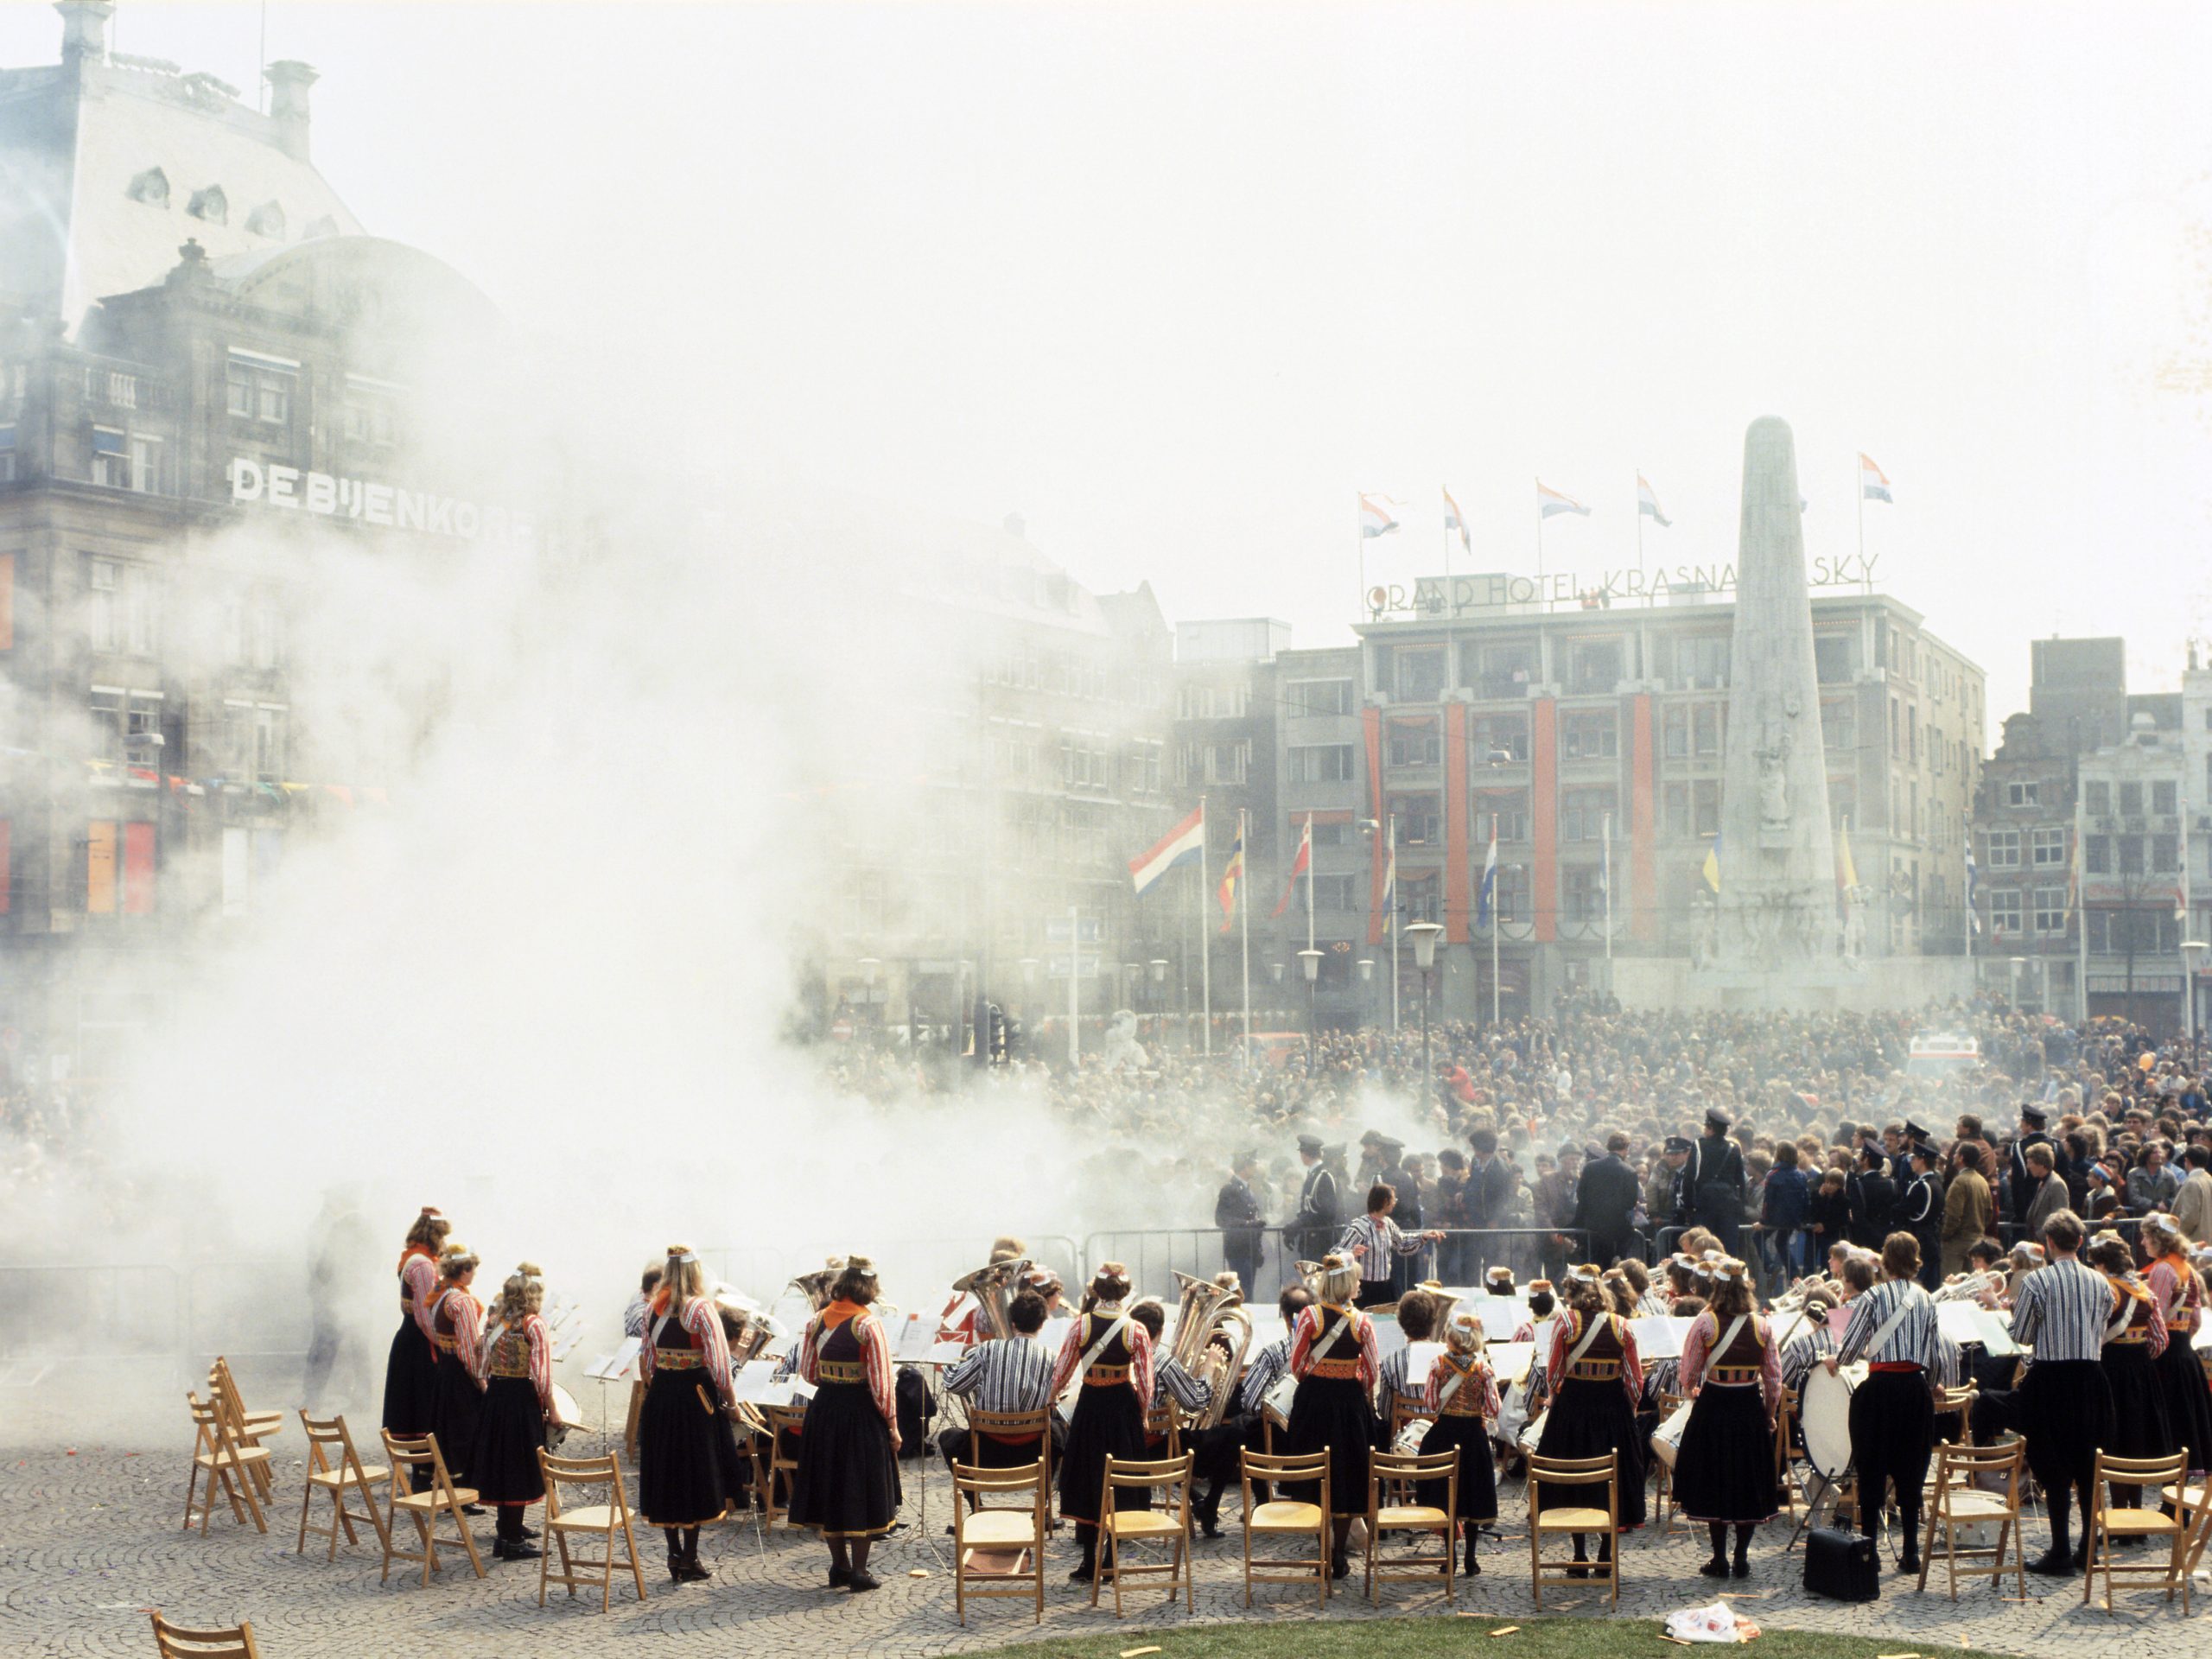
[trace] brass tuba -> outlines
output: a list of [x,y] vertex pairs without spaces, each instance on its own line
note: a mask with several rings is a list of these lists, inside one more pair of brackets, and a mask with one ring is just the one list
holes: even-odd
[[790,1281],[790,1287],[796,1289],[806,1297],[812,1310],[817,1312],[829,1304],[832,1287],[845,1266],[842,1257],[830,1257],[823,1268],[798,1275]]
[[977,1325],[984,1339],[1006,1339],[1013,1336],[1008,1305],[1023,1275],[1032,1264],[1028,1258],[1016,1257],[990,1264],[954,1281],[954,1292],[974,1296],[977,1305]]
[[1211,1385],[1209,1404],[1192,1419],[1192,1429],[1212,1428],[1222,1422],[1252,1339],[1252,1325],[1239,1290],[1177,1271],[1174,1275],[1181,1287],[1172,1357],[1193,1376],[1205,1378]]

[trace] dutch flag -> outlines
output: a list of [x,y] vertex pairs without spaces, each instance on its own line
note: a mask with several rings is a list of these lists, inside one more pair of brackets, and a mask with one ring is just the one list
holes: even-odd
[[1641,514],[1654,519],[1660,527],[1670,527],[1670,522],[1662,512],[1654,490],[1646,479],[1639,473],[1637,476],[1638,509]]
[[1471,552],[1470,535],[1463,515],[1448,489],[1440,487],[1446,508],[1444,524],[1446,531],[1457,531],[1464,550]]
[[1478,892],[1476,926],[1482,928],[1491,925],[1493,908],[1497,857],[1497,819],[1493,813],[1490,840]]
[[1395,532],[1398,527],[1396,521],[1384,507],[1364,492],[1358,495],[1360,531],[1363,538],[1372,538]]
[[1591,509],[1570,497],[1547,486],[1537,480],[1537,491],[1541,519],[1564,513],[1589,516]]
[[1205,846],[1204,808],[1202,804],[1143,855],[1129,863],[1135,893],[1141,895],[1174,867],[1200,858]]
[[1862,452],[1859,455],[1862,498],[1893,504],[1890,482],[1882,470],[1868,455]]

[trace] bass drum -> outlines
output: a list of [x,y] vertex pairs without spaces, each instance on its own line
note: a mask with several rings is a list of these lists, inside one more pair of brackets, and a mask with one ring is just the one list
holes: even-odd
[[1840,1482],[1851,1464],[1850,1401],[1858,1380],[1848,1371],[1832,1374],[1823,1366],[1816,1366],[1806,1377],[1800,1396],[1799,1412],[1808,1465],[1831,1485]]
[[1691,1414],[1694,1402],[1683,1401],[1656,1429],[1650,1440],[1650,1449],[1656,1458],[1671,1471],[1675,1465],[1680,1448]]

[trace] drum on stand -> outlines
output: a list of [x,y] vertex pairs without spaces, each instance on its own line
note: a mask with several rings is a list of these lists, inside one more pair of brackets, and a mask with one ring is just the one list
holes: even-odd
[[1800,1394],[1799,1414],[1808,1465],[1830,1486],[1839,1484],[1852,1462],[1849,1405],[1859,1378],[1853,1368],[1832,1375],[1824,1366],[1816,1366],[1807,1376]]
[[1654,1455],[1671,1471],[1675,1465],[1694,1402],[1687,1400],[1675,1408],[1657,1427],[1650,1438],[1650,1448]]
[[1417,1455],[1434,1420],[1424,1417],[1412,1420],[1404,1424],[1396,1436],[1392,1447],[1393,1452],[1401,1455]]
[[546,1440],[547,1450],[557,1452],[569,1434],[583,1433],[587,1427],[575,1396],[562,1385],[556,1383],[551,1386],[551,1407],[548,1414]]
[[1279,1431],[1286,1431],[1299,1379],[1287,1373],[1268,1389],[1262,1399],[1262,1415]]
[[1542,1436],[1548,1416],[1548,1408],[1528,1421],[1519,1435],[1517,1443],[1523,1454],[1535,1455],[1539,1452]]

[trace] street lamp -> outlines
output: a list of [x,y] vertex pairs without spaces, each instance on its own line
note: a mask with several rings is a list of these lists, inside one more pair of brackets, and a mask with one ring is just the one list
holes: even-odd
[[880,1037],[880,1028],[875,1008],[875,984],[877,974],[881,965],[880,959],[871,957],[858,958],[857,965],[862,969],[865,978],[870,1039],[872,1044]]
[[2212,945],[2200,940],[2184,940],[2180,947],[2184,967],[2184,984],[2183,988],[2185,1033],[2193,1062],[2196,1039],[2196,988],[2197,974],[2208,951],[2212,951]]
[[1308,1077],[1313,1074],[1318,1062],[1318,1017],[1317,990],[1319,973],[1324,953],[1315,947],[1310,946],[1297,952],[1308,988],[1309,1014],[1309,1053]]
[[1404,931],[1413,944],[1415,963],[1422,976],[1421,1015],[1424,1091],[1429,1087],[1427,1080],[1432,1074],[1430,1023],[1430,988],[1437,943],[1444,930],[1440,925],[1429,920],[1408,924]]

